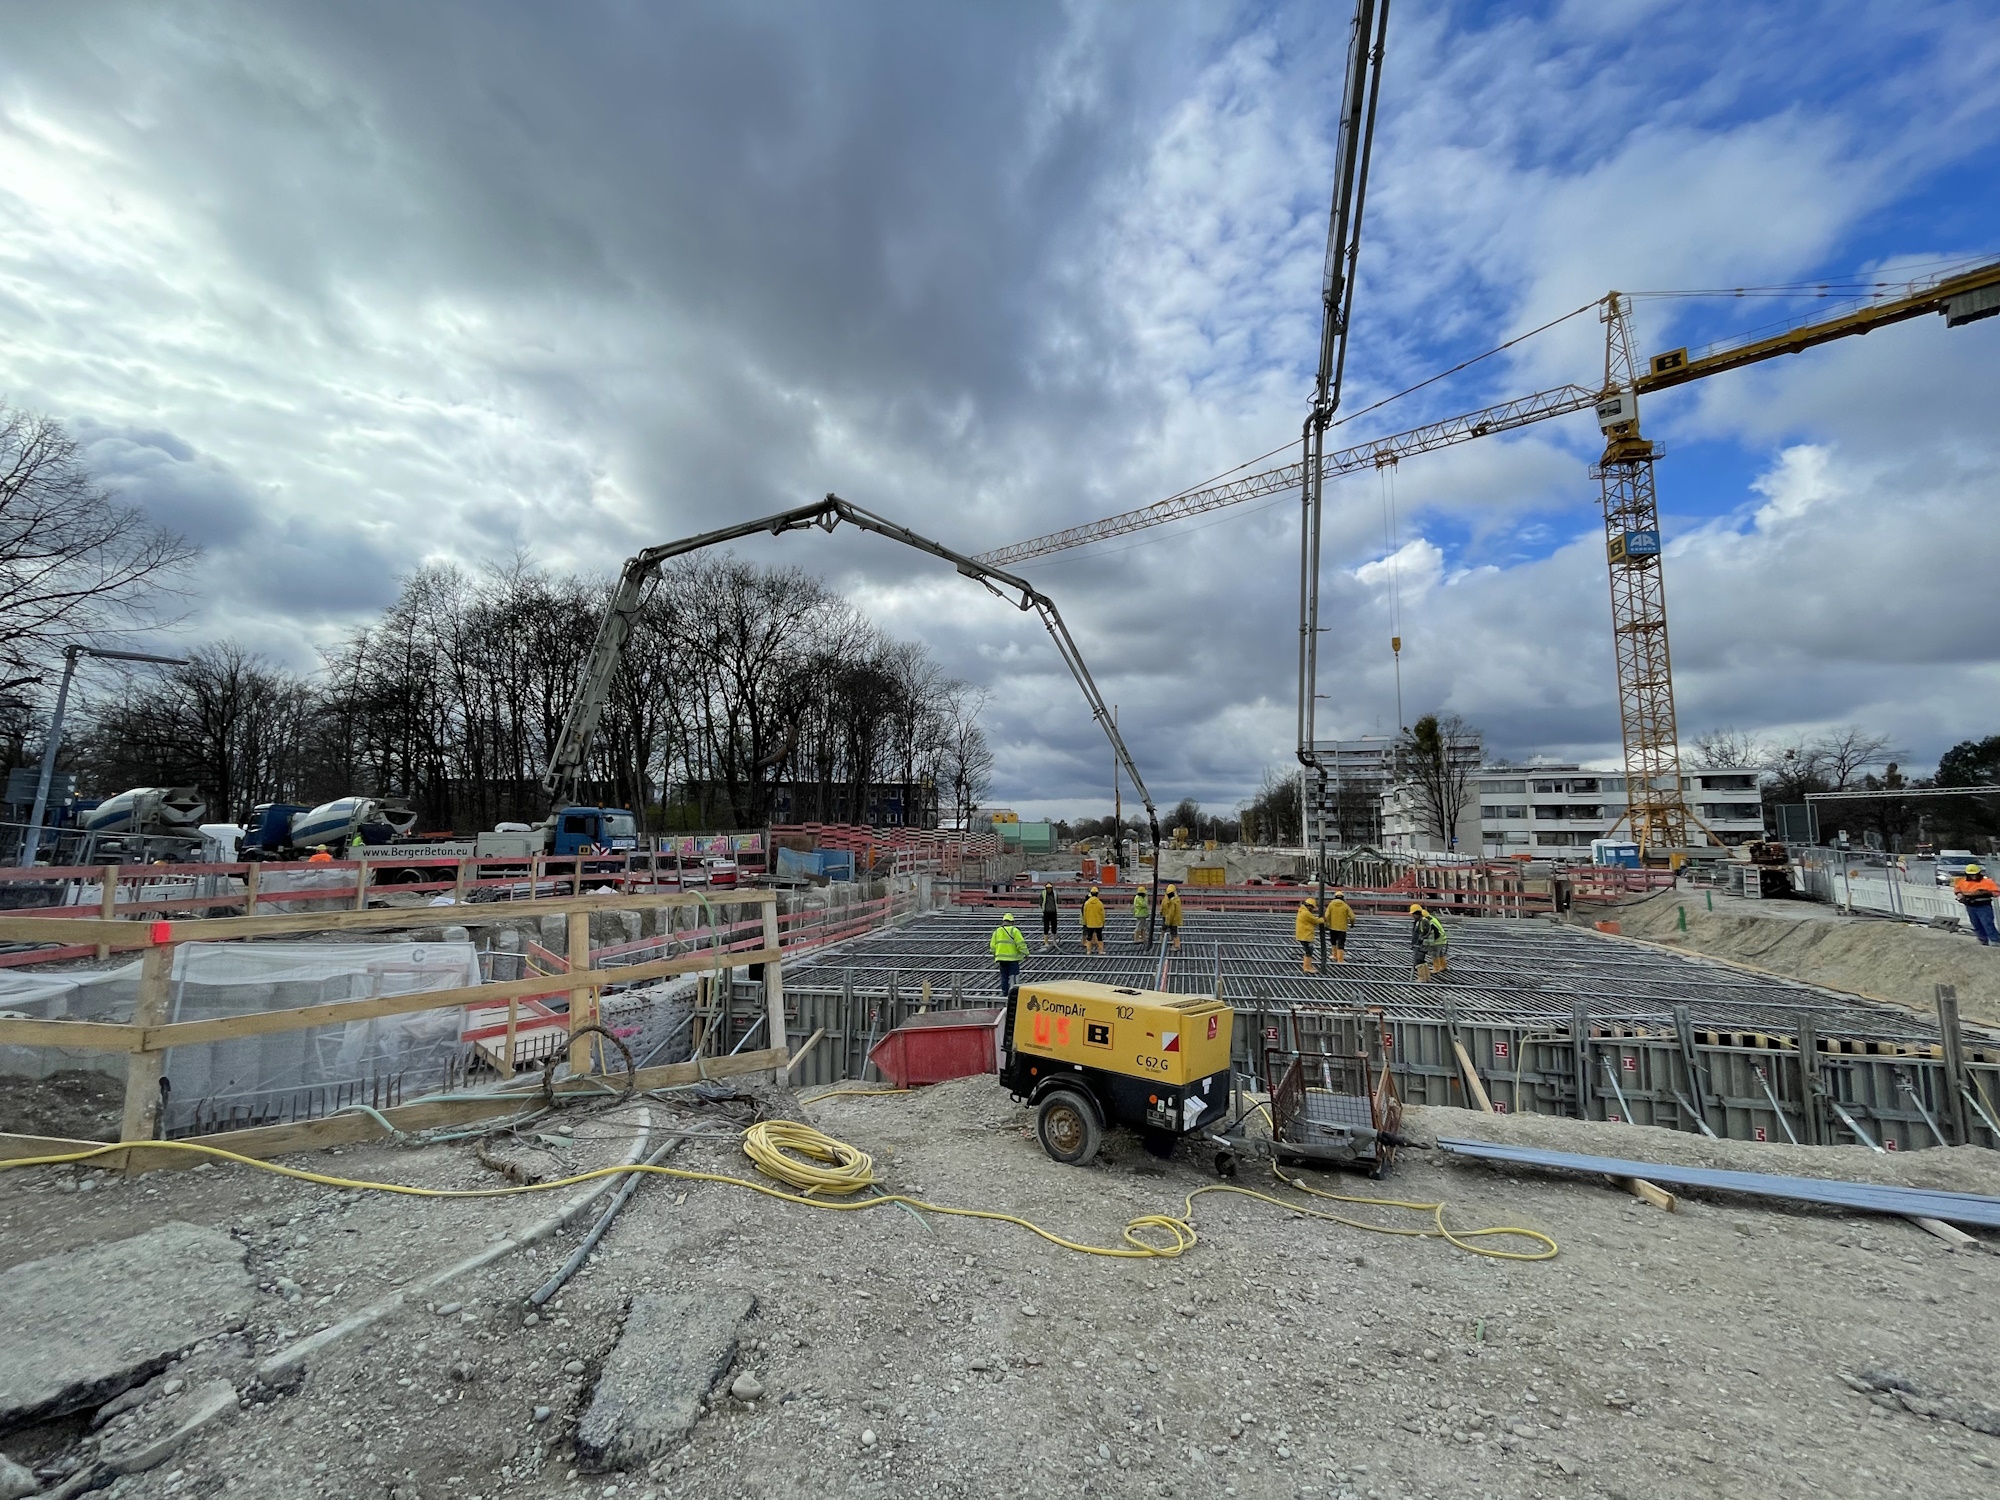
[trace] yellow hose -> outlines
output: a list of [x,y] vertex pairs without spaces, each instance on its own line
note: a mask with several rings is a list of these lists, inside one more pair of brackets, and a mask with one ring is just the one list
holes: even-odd
[[[1000,1211],[940,1204],[902,1194],[854,1198],[862,1188],[877,1187],[870,1155],[799,1122],[776,1120],[757,1123],[744,1132],[744,1152],[768,1177],[804,1192],[789,1192],[756,1180],[720,1173],[645,1164],[618,1164],[534,1184],[465,1189],[442,1189],[335,1176],[255,1159],[218,1147],[192,1142],[154,1141],[104,1145],[76,1152],[0,1162],[0,1170],[81,1163],[114,1153],[141,1150],[181,1151],[236,1163],[284,1177],[342,1189],[378,1191],[405,1196],[454,1199],[501,1197],[555,1190],[626,1172],[724,1184],[790,1203],[826,1210],[861,1211],[897,1204],[942,1215],[1012,1224],[1071,1252],[1114,1258],[1175,1258],[1199,1242],[1193,1222],[1195,1198],[1212,1193],[1249,1197],[1284,1210],[1370,1232],[1417,1238],[1441,1238],[1463,1251],[1492,1258],[1527,1261],[1552,1259],[1559,1251],[1554,1239],[1536,1230],[1507,1227],[1454,1231],[1444,1223],[1444,1204],[1330,1194],[1278,1173],[1280,1180],[1316,1198],[1432,1213],[1435,1229],[1396,1228],[1351,1219],[1242,1187],[1212,1183],[1187,1193],[1182,1215],[1148,1214],[1132,1218],[1122,1230],[1123,1246],[1096,1246],[1069,1240],[1022,1217]],[[1488,1236],[1516,1236],[1537,1241],[1545,1248],[1532,1252],[1490,1249],[1467,1241]]]

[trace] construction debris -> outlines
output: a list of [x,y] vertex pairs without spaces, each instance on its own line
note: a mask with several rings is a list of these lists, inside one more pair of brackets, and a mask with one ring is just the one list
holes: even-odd
[[243,1244],[220,1230],[171,1222],[129,1239],[110,1241],[10,1268],[0,1317],[0,1430],[102,1404],[145,1380],[201,1340],[241,1327],[252,1311],[255,1294]]
[[643,1466],[687,1437],[701,1414],[704,1400],[735,1358],[741,1326],[755,1309],[754,1297],[744,1292],[715,1294],[651,1293],[635,1297],[618,1341],[606,1359],[589,1407],[577,1428],[575,1445],[579,1469],[595,1472]]

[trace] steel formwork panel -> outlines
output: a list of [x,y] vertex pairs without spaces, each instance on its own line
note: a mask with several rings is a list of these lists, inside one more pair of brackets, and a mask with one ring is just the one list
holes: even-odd
[[[1936,1143],[1913,1099],[1940,1124],[1949,1119],[1939,1032],[1919,1017],[1798,982],[1752,975],[1689,955],[1636,948],[1581,929],[1504,919],[1451,919],[1451,966],[1442,980],[1419,984],[1409,963],[1406,929],[1398,918],[1360,917],[1350,938],[1350,962],[1303,974],[1288,915],[1192,912],[1160,986],[1160,954],[1118,947],[1122,921],[1114,914],[1103,959],[1076,951],[1072,913],[1066,912],[1068,948],[1032,951],[1023,972],[1030,979],[1083,978],[1184,993],[1213,993],[1218,979],[1238,1012],[1237,1070],[1255,1081],[1264,1048],[1339,1052],[1357,1045],[1362,1011],[1380,1012],[1389,1040],[1387,1056],[1403,1098],[1412,1103],[1464,1105],[1466,1090],[1454,1042],[1464,1045],[1496,1109],[1586,1116],[1696,1131],[1700,1114],[1721,1135],[1779,1140],[1850,1142],[1855,1136],[1830,1108],[1836,1102],[1894,1150]],[[997,973],[986,948],[995,913],[959,907],[850,941],[785,966],[792,1046],[824,1028],[828,1036],[801,1067],[805,1084],[861,1076],[867,1046],[916,1009],[999,1004]],[[2000,1119],[2000,1038],[1971,1027],[1966,1033],[1967,1075],[1990,1112]],[[1809,1089],[1800,1036],[1817,1037],[1816,1091]],[[2000,1147],[1992,1129],[1974,1113],[1971,1140]]]

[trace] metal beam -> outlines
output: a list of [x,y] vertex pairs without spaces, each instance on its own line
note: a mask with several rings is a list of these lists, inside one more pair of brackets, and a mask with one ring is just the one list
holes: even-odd
[[2000,1228],[2000,1197],[1863,1183],[1686,1166],[1517,1147],[1482,1141],[1439,1139],[1437,1148],[1455,1156],[1616,1177],[1643,1177],[1651,1181],[1887,1215],[1929,1217],[1953,1223]]

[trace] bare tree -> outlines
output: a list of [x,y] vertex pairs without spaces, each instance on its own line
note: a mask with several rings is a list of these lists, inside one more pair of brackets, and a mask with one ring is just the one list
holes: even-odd
[[1769,748],[1752,733],[1732,726],[1721,726],[1696,735],[1692,743],[1695,768],[1711,770],[1744,767],[1762,767],[1770,753]]
[[945,744],[942,764],[944,781],[952,788],[957,827],[967,827],[973,810],[989,791],[994,758],[978,719],[987,701],[986,690],[954,682],[946,698],[943,717]]
[[198,552],[181,537],[158,527],[138,508],[120,505],[92,478],[67,431],[56,420],[0,404],[0,692],[40,681],[51,657],[72,642],[158,624],[161,607],[172,598],[174,577]]
[[1846,789],[1859,772],[1869,767],[1883,765],[1902,752],[1894,750],[1889,736],[1868,733],[1856,726],[1848,726],[1821,737],[1815,744],[1825,773],[1834,790]]
[[1398,747],[1401,773],[1415,786],[1418,820],[1446,851],[1455,848],[1459,823],[1473,796],[1473,779],[1478,767],[1478,755],[1466,751],[1479,742],[1479,733],[1459,715],[1425,715],[1402,735]]
[[1293,767],[1266,767],[1258,794],[1242,813],[1244,836],[1258,843],[1270,845],[1295,846],[1303,842],[1303,813],[1299,775]]

